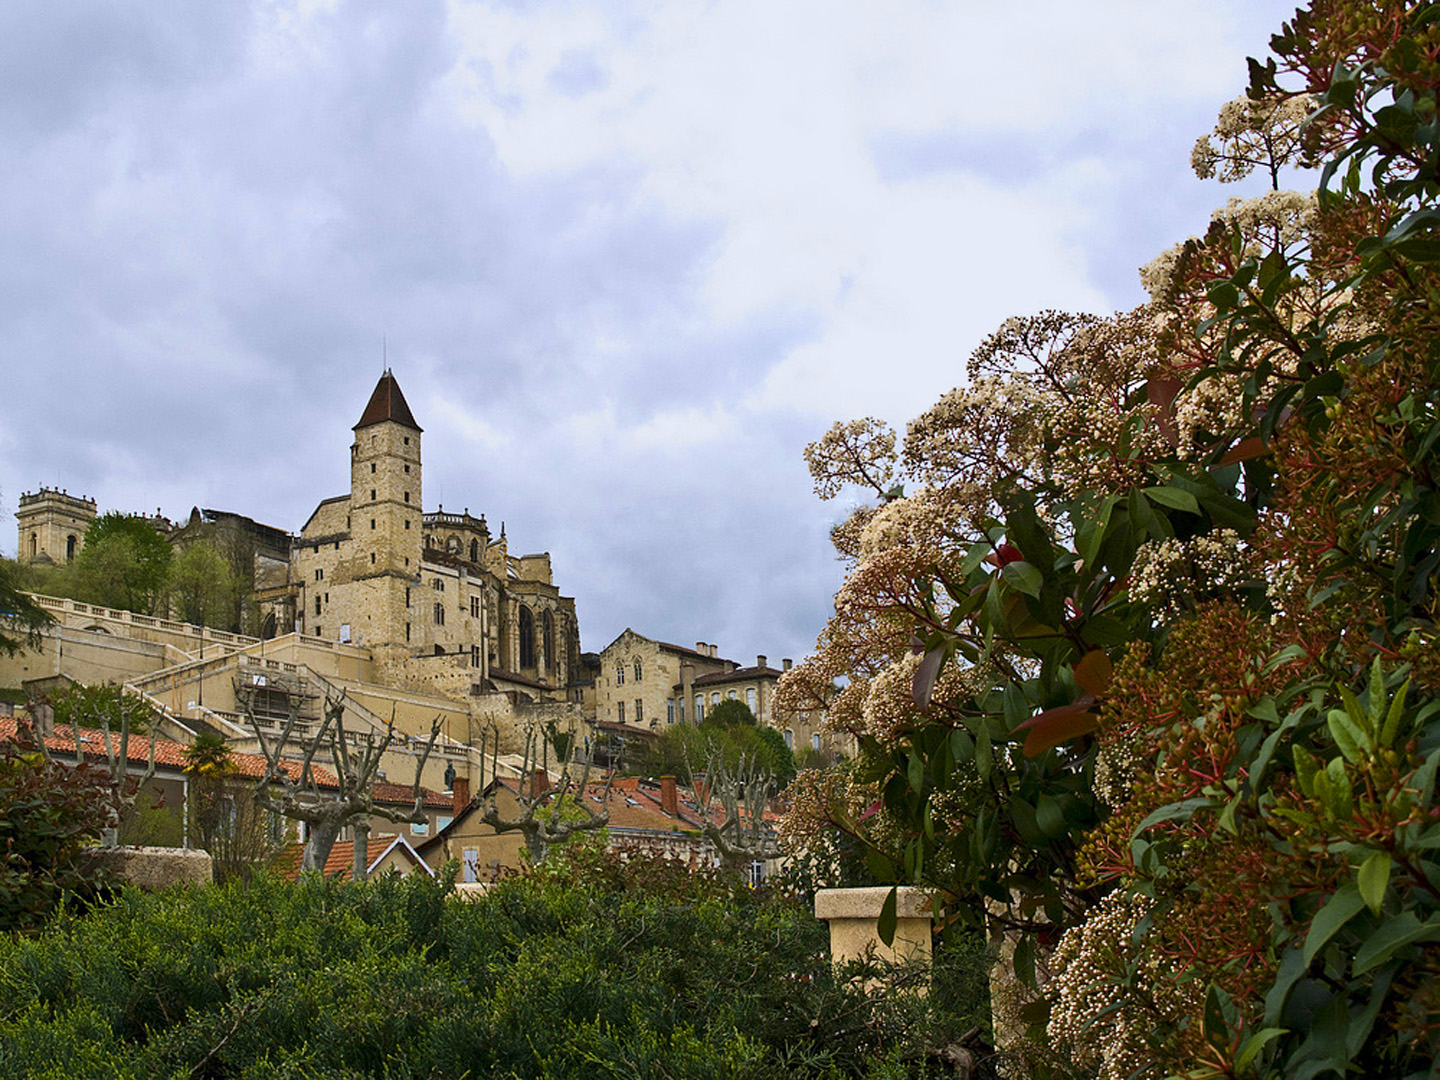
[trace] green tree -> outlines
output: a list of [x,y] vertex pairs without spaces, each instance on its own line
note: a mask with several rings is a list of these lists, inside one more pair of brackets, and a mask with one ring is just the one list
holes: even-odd
[[[1440,985],[1433,941],[1440,937],[1435,782],[1440,762],[1440,456],[1440,180],[1435,68],[1440,12],[1434,5],[1330,0],[1301,11],[1273,38],[1274,59],[1252,63],[1248,106],[1228,109],[1196,167],[1229,178],[1314,157],[1326,163],[1318,194],[1274,192],[1217,210],[1204,235],[1176,246],[1141,271],[1151,298],[1141,309],[1104,319],[1051,312],[1005,322],[971,357],[968,380],[910,425],[903,446],[876,420],[838,425],[807,453],[822,497],[859,484],[875,498],[833,533],[851,568],[818,653],[782,680],[777,706],[826,709],[830,725],[855,733],[862,755],[843,785],[815,790],[804,812],[863,843],[876,874],[935,885],[946,917],[983,923],[1015,944],[1015,973],[1033,984],[1037,956],[1059,939],[1052,977],[1019,1020],[1044,1021],[1053,1070],[1197,1077],[1428,1074],[1440,1059]],[[805,694],[839,674],[847,684],[831,701]]]
[[12,560],[0,558],[0,654],[13,655],[27,648],[39,647],[41,632],[55,620],[22,589],[23,576],[19,565]]
[[74,563],[69,582],[75,598],[103,606],[153,614],[157,612],[162,604],[172,561],[172,548],[151,522],[144,518],[110,512],[98,518],[86,533],[85,543]]
[[189,623],[231,630],[238,628],[240,590],[231,564],[208,540],[200,539],[187,544],[173,559],[168,574],[168,586],[171,614]]

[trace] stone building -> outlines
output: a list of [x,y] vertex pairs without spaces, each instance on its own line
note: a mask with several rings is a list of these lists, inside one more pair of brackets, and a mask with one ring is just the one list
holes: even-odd
[[83,546],[85,533],[97,517],[97,505],[94,499],[69,495],[66,491],[41,487],[37,492],[21,494],[16,516],[18,530],[17,558],[25,562],[65,564],[73,560]]
[[628,628],[601,653],[594,682],[594,717],[598,726],[622,734],[657,734],[670,724],[703,721],[708,711],[727,699],[742,700],[759,721],[780,731],[792,749],[846,749],[818,730],[819,715],[780,713],[773,706],[778,679],[792,666],[789,659],[782,660],[780,669],[769,666],[766,655],[757,655],[755,665],[745,665],[719,656],[717,646],[703,641],[690,648],[650,639]]
[[363,647],[371,652],[384,679],[397,686],[463,695],[495,689],[524,700],[567,700],[573,683],[583,678],[575,604],[554,585],[549,553],[510,555],[503,525],[498,537],[491,535],[485,516],[423,511],[422,433],[393,374],[384,372],[355,427],[350,454],[351,492],[322,500],[291,544],[288,581],[257,594],[269,628]]

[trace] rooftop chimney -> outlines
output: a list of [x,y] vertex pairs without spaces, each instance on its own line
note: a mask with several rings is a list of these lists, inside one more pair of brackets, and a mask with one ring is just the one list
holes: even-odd
[[452,783],[452,817],[458,817],[470,801],[470,786],[468,778],[457,776]]
[[792,667],[792,661],[789,657],[782,659],[782,670],[786,672],[790,671]]
[[550,780],[547,772],[541,768],[533,769],[530,798],[537,799],[543,797],[551,788]]
[[759,654],[757,657],[757,667],[763,669],[767,667],[767,657],[763,654]]
[[671,817],[678,817],[679,813],[676,777],[667,775],[660,778],[661,788],[661,802],[662,810]]
[[710,658],[717,658],[718,647],[715,643],[708,646],[708,654]]
[[696,652],[697,652],[703,655],[708,655],[707,650],[707,644],[703,641],[697,641],[696,646]]

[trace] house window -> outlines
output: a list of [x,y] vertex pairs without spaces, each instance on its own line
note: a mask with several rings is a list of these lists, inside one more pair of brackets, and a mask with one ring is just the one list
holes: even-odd
[[444,607],[442,603],[437,602],[434,606],[434,622],[436,626],[444,626]]
[[784,737],[787,748],[793,749],[794,745],[794,731],[788,728],[784,733]]
[[618,721],[623,724],[625,721],[625,703],[622,701],[617,703],[617,711]]
[[432,589],[443,592],[444,590],[444,583],[443,579],[437,578],[432,578]]
[[721,697],[720,692],[712,692],[711,697],[711,705],[716,707],[720,703]]
[[322,614],[322,602],[321,597],[317,595],[315,598],[315,614],[318,616]]
[[323,628],[317,624],[314,629],[314,636],[319,637],[323,637]]
[[470,614],[472,618],[476,618],[480,617],[480,596],[472,596],[470,599]]
[[754,713],[756,705],[756,690],[752,687],[747,687],[745,692],[746,694],[746,706]]
[[471,659],[471,666],[475,668],[480,668],[480,651],[478,645],[473,645],[470,647]]
[[642,665],[641,660],[637,658],[634,662],[634,678],[637,683],[642,680]]
[[698,724],[704,721],[704,694],[697,694],[695,697],[695,711],[694,720]]
[[678,700],[676,710],[677,720],[682,723],[685,721],[685,702],[683,698]]
[[464,848],[463,853],[463,880],[467,883],[474,883],[478,881],[479,873],[479,853],[477,848]]
[[732,689],[727,692],[727,696],[729,700],[736,700],[737,695],[736,690]]
[[674,697],[667,699],[667,723],[672,724],[676,722],[676,703]]
[[616,668],[615,685],[620,686],[625,684],[625,668],[623,663],[617,663]]
[[635,699],[635,721],[637,724],[643,722],[643,703],[642,699]]
[[812,734],[812,748],[817,751],[821,749],[821,737],[819,733]]
[[315,581],[323,581],[323,568],[315,570]]
[[412,835],[426,835],[428,832],[428,821],[411,822],[411,831]]

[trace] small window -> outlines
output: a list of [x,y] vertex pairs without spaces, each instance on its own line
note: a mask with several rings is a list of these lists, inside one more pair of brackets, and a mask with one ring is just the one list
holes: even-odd
[[370,497],[371,501],[375,501],[377,496],[376,489],[370,489]]
[[634,662],[634,678],[637,683],[642,680],[642,662],[637,658]]
[[376,553],[372,552],[370,556],[371,565],[376,565],[377,558]]
[[667,699],[667,723],[672,724],[676,722],[676,703],[674,697]]
[[317,595],[315,598],[315,614],[318,616],[322,614],[322,602],[321,597]]
[[403,437],[403,443],[408,446],[410,441],[408,437]]
[[712,692],[710,705],[715,706],[719,705],[721,698],[720,692]]
[[472,596],[470,599],[470,613],[472,618],[480,618],[480,596]]
[[428,832],[428,821],[411,822],[411,831],[412,835],[426,835]]
[[470,647],[471,661],[471,666],[475,668],[480,668],[480,650],[478,645],[473,645]]
[[698,724],[704,721],[704,694],[696,694],[695,699],[694,721]]
[[634,703],[635,705],[635,721],[637,724],[643,722],[643,703],[642,699],[636,699]]
[[411,591],[408,585],[405,590],[405,606],[408,608],[411,604]]
[[727,698],[730,700],[736,700],[737,696],[737,692],[733,689],[732,689],[727,692]]
[[478,541],[472,540],[470,544],[470,561],[475,562],[479,562],[479,548]]
[[404,464],[404,473],[409,474],[411,470],[409,464]]
[[408,621],[405,625],[405,641],[408,642],[411,640],[411,625]]
[[747,687],[745,692],[746,694],[746,706],[754,713],[756,705],[756,691],[754,687]]
[[784,733],[784,737],[787,748],[793,749],[794,745],[794,734],[793,730],[787,729]]
[[314,629],[314,636],[319,637],[323,636],[323,628],[317,624]]
[[819,733],[812,734],[812,748],[817,751],[821,749],[821,737]]
[[621,686],[625,684],[625,666],[621,663],[616,664],[615,686]]
[[320,568],[315,571],[315,581],[323,581],[323,568]]
[[370,467],[370,471],[372,475],[376,473],[376,464],[371,462]]
[[623,724],[625,721],[625,703],[622,701],[617,703],[617,711],[618,721]]
[[434,623],[438,626],[443,626],[445,621],[444,616],[444,607],[442,603],[437,602],[434,606]]
[[404,524],[404,529],[409,530],[411,526],[411,522],[410,519],[405,519]]
[[376,526],[376,519],[371,518],[370,522],[370,526],[371,530],[375,530]]
[[409,491],[403,492],[404,502],[409,503]]

